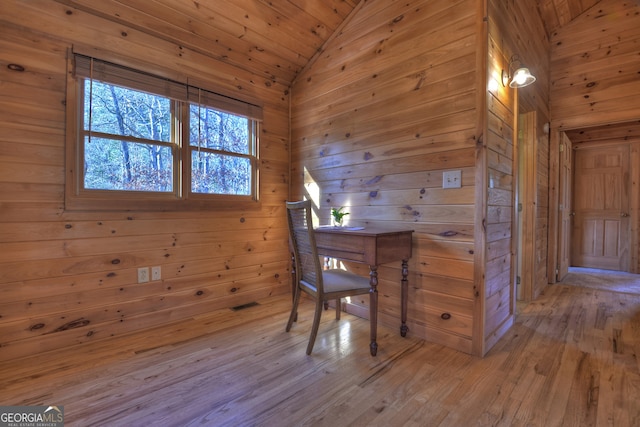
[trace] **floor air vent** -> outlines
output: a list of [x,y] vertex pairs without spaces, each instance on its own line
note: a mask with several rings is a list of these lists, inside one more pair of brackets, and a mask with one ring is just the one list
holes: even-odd
[[248,303],[232,307],[231,309],[234,311],[238,311],[241,310],[255,306],[260,305],[256,302],[252,302]]

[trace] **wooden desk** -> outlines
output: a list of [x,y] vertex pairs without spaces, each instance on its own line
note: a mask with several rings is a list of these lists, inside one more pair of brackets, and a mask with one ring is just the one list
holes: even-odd
[[355,262],[368,264],[370,269],[370,313],[371,337],[370,352],[374,357],[377,352],[377,332],[378,278],[377,269],[379,265],[398,261],[402,261],[401,298],[401,325],[400,330],[402,337],[406,336],[407,330],[406,321],[407,317],[408,271],[408,261],[412,254],[412,236],[413,230],[392,230],[374,227],[368,227],[358,230],[353,227],[317,227],[315,231],[316,243],[319,255]]

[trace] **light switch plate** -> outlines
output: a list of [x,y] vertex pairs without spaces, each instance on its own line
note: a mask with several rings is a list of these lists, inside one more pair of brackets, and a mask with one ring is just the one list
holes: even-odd
[[443,181],[442,188],[461,188],[461,170],[455,170],[453,171],[447,171],[443,172]]

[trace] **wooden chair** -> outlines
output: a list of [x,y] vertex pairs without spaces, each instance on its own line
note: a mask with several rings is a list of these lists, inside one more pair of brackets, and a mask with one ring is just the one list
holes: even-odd
[[340,319],[341,298],[369,293],[370,289],[369,278],[343,270],[337,269],[323,270],[317,250],[315,236],[312,221],[311,202],[307,200],[298,202],[286,202],[290,238],[294,256],[295,269],[294,284],[295,288],[291,313],[285,330],[289,332],[295,320],[301,292],[305,292],[315,300],[315,313],[310,337],[306,353],[311,354],[317,334],[320,320],[325,301],[336,300],[336,319]]

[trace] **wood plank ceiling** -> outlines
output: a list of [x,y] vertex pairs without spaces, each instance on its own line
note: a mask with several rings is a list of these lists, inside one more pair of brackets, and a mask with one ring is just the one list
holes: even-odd
[[601,0],[536,0],[539,11],[544,23],[546,31],[548,36],[552,36],[554,32],[572,21],[584,12],[597,4]]
[[[60,3],[107,19],[228,63],[250,72],[262,79],[287,86],[319,55],[327,42],[338,33],[348,20],[366,0],[156,0],[55,0]],[[597,6],[600,0],[514,0],[519,1],[535,1],[543,20],[548,37],[552,38],[555,31],[568,24],[586,11]],[[626,139],[640,133],[638,123],[617,125],[604,128],[609,135],[614,130]],[[583,130],[570,136],[577,143],[589,141],[600,138],[599,128],[594,135]]]
[[[287,85],[291,83],[304,67],[318,55],[327,41],[338,32],[347,19],[366,0],[191,0],[55,0],[60,3],[105,18],[229,63],[267,79]],[[548,36],[595,4],[600,0],[535,0],[545,23]]]
[[[540,12],[548,35],[551,38],[556,31],[572,21],[580,15],[588,10],[597,6],[600,0],[536,0]],[[567,131],[567,135],[573,144],[612,142],[622,142],[640,139],[640,121],[632,121],[634,122],[613,123],[586,129],[575,129]]]
[[262,77],[288,86],[301,71],[315,56],[362,0],[192,0],[55,0],[60,3],[104,18],[226,62]]
[[606,143],[611,142],[622,143],[633,140],[640,141],[640,121],[605,125],[584,129],[580,129],[570,130],[565,132],[573,144],[592,143]]

